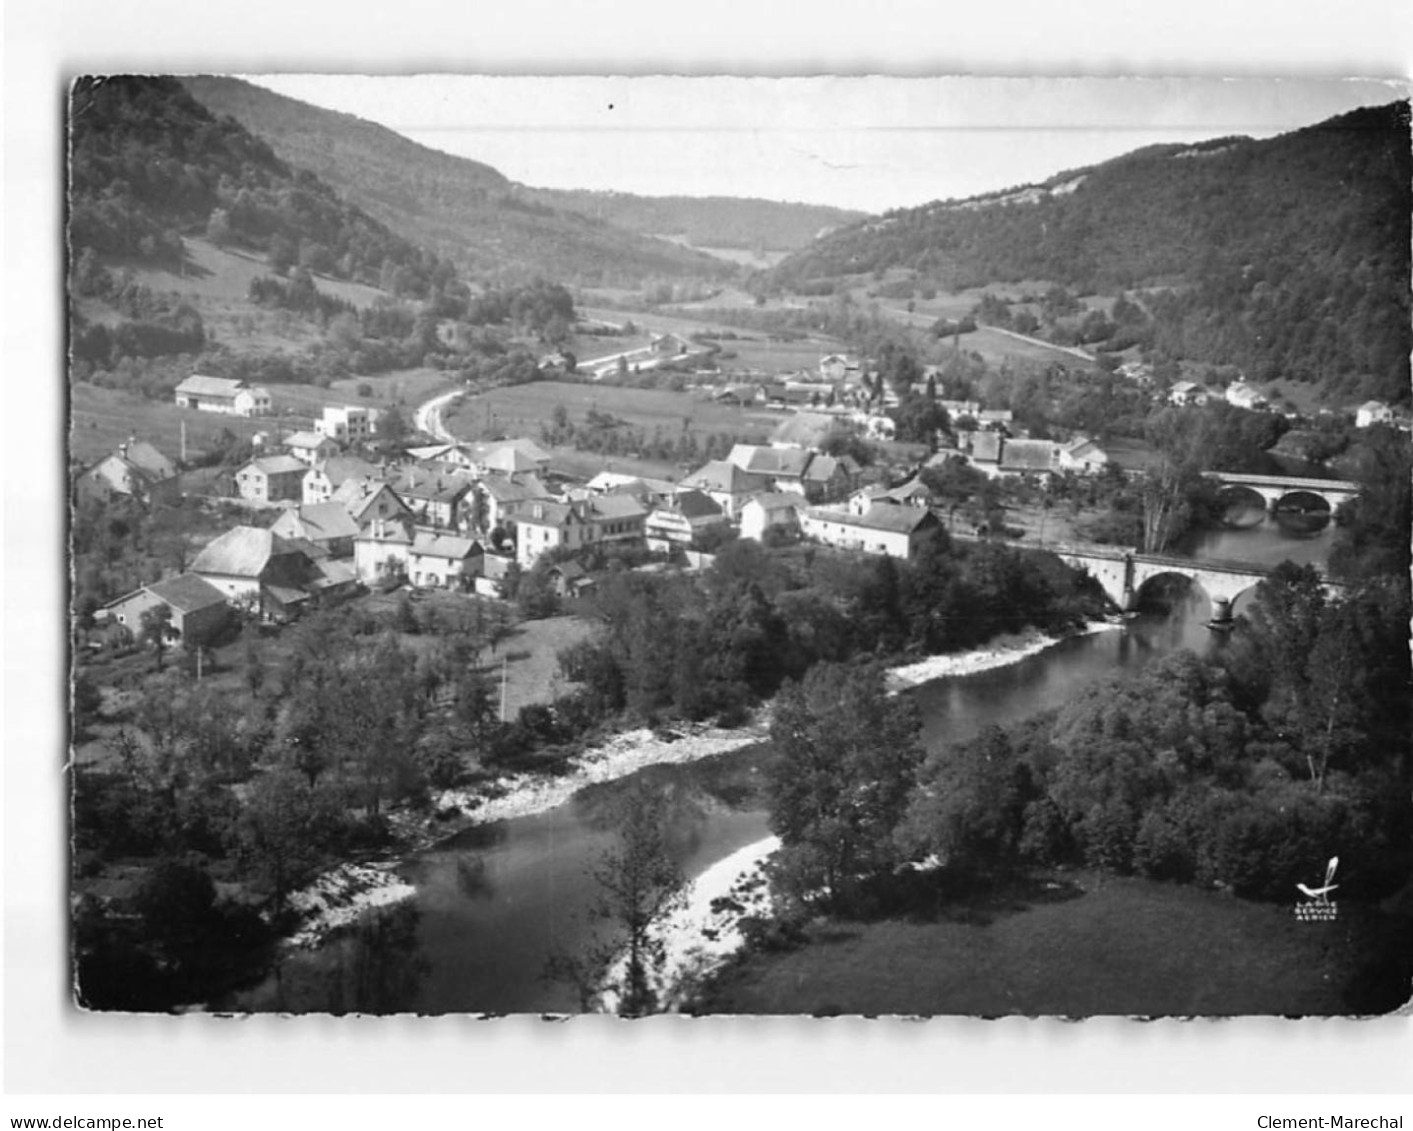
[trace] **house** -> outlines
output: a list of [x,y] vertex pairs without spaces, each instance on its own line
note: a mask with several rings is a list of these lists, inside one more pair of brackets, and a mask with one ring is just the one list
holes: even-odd
[[1225,392],[1225,399],[1229,404],[1249,410],[1258,411],[1269,407],[1269,401],[1257,387],[1241,379],[1228,386]]
[[1393,424],[1395,418],[1393,410],[1388,404],[1375,400],[1370,400],[1359,406],[1355,413],[1355,423],[1357,428],[1363,429],[1379,424]]
[[861,368],[859,361],[840,354],[830,354],[820,359],[818,369],[820,380],[836,384],[841,383],[849,379],[858,380]]
[[915,557],[924,541],[942,528],[939,519],[928,509],[879,503],[873,506],[863,515],[822,508],[809,508],[803,514],[801,524],[804,535],[838,548],[908,559]]
[[1002,441],[998,466],[1001,474],[1010,476],[1029,475],[1046,479],[1054,472],[1056,465],[1056,445],[1049,440],[1023,440],[1006,438]]
[[604,494],[627,491],[646,503],[655,504],[669,501],[677,490],[677,484],[668,480],[604,471],[597,474],[585,484],[586,495]]
[[477,508],[472,518],[472,525],[484,531],[507,525],[533,501],[551,498],[551,492],[535,473],[505,477],[493,475],[482,478],[473,490],[474,497],[468,496],[467,506]]
[[386,483],[370,479],[344,479],[329,501],[342,506],[349,514],[360,530],[366,528],[372,521],[411,517],[410,510]]
[[314,594],[309,587],[319,573],[310,557],[270,530],[242,525],[225,532],[202,549],[191,564],[190,571],[221,591],[233,605],[248,607],[264,616],[287,616]]
[[799,448],[818,451],[829,438],[846,430],[848,426],[838,416],[824,413],[799,412],[780,423],[772,434],[769,443],[772,448]]
[[1211,392],[1204,386],[1192,381],[1185,380],[1177,382],[1171,387],[1168,398],[1170,403],[1177,406],[1205,406],[1211,398]]
[[391,575],[406,577],[408,572],[408,556],[413,540],[410,519],[376,519],[365,527],[354,539],[354,566],[356,577],[365,584],[371,585]]
[[243,380],[199,375],[192,375],[177,385],[174,391],[175,404],[180,407],[230,415],[249,417],[270,415],[272,403],[269,391],[262,386],[252,386]]
[[412,584],[422,587],[469,589],[473,587],[475,577],[479,574],[482,551],[480,543],[471,539],[443,533],[420,531],[415,534],[407,555],[407,575]]
[[224,626],[230,615],[230,608],[222,591],[194,573],[186,573],[179,576],[144,586],[100,608],[94,616],[125,626],[138,638],[143,637],[142,616],[147,610],[161,606],[167,607],[171,614],[166,637],[172,641],[195,644],[207,641]]
[[668,502],[657,506],[646,516],[644,532],[647,548],[657,552],[670,552],[677,548],[689,548],[696,545],[700,537],[709,531],[729,526],[730,520],[721,507],[707,495],[697,490],[682,490]]
[[543,475],[549,472],[550,455],[532,441],[524,438],[482,443],[444,443],[408,449],[408,454],[421,463],[441,463],[472,473],[478,477],[493,474],[509,475],[528,472]]
[[712,398],[716,403],[741,406],[755,405],[765,403],[767,399],[767,392],[761,385],[753,384],[732,384],[726,386],[714,393]]
[[384,472],[379,467],[360,458],[348,456],[333,456],[319,462],[307,471],[302,486],[302,502],[311,504],[330,501],[343,484],[351,479],[366,481],[382,480]]
[[763,476],[769,480],[769,489],[773,491],[792,491],[802,495],[805,493],[805,474],[814,457],[812,452],[797,448],[776,448],[736,443],[727,457],[727,461],[752,474]]
[[770,490],[770,480],[765,476],[751,473],[728,461],[716,460],[708,463],[682,481],[682,487],[700,491],[712,499],[733,520],[738,514],[740,508],[751,495]]
[[1009,409],[982,409],[974,416],[980,427],[984,429],[1002,429],[1006,426],[1012,424],[1014,418],[1013,411]]
[[462,506],[474,484],[474,480],[464,473],[429,474],[424,468],[412,467],[399,479],[391,484],[394,493],[408,507],[418,524],[438,529],[454,529],[460,525]]
[[271,503],[286,501],[300,502],[303,498],[305,477],[310,469],[305,463],[291,455],[275,455],[255,458],[235,473],[234,480],[237,492],[242,498],[252,502]]
[[587,523],[579,507],[573,504],[548,501],[534,501],[515,518],[516,544],[516,561],[522,569],[529,569],[541,554],[553,549],[566,548],[574,551],[587,544]]
[[849,497],[847,508],[850,514],[865,515],[876,503],[925,509],[931,505],[931,490],[919,480],[914,478],[896,487],[876,485],[861,489]]
[[679,335],[672,333],[652,334],[650,341],[650,349],[653,354],[670,357],[680,356],[692,352],[694,345],[688,340]]
[[326,551],[331,558],[352,557],[354,540],[360,532],[359,524],[340,502],[319,503],[311,504],[284,511],[271,526],[272,532],[283,538],[305,540]]
[[1059,447],[1056,454],[1056,465],[1059,470],[1090,474],[1098,473],[1111,462],[1108,452],[1098,444],[1086,437],[1079,437],[1069,443]]
[[993,432],[964,433],[963,449],[973,465],[989,473],[994,473],[1000,461],[1003,438],[999,433]]
[[777,530],[790,535],[798,534],[800,527],[799,515],[806,507],[806,501],[798,494],[791,492],[775,492],[756,495],[744,504],[740,513],[740,537],[761,541],[768,530]]
[[284,447],[289,454],[311,467],[339,452],[339,446],[331,439],[316,432],[304,430],[295,432],[284,440]]
[[316,434],[338,445],[347,446],[368,443],[376,433],[377,409],[361,406],[339,406],[325,405],[321,417],[314,422],[314,430]]
[[829,502],[846,496],[857,484],[862,468],[852,456],[847,455],[836,457],[818,453],[810,460],[803,477],[804,494],[811,503]]
[[590,543],[622,543],[637,544],[643,541],[649,508],[631,494],[612,493],[588,500],[583,509],[588,523],[585,540]]
[[593,586],[593,580],[579,563],[569,560],[552,565],[546,572],[546,578],[556,595],[562,598],[568,598],[581,595]]
[[83,473],[75,484],[80,497],[95,498],[105,501],[115,496],[125,496],[144,503],[172,503],[180,497],[180,477],[175,464],[151,444],[130,438],[114,452]]

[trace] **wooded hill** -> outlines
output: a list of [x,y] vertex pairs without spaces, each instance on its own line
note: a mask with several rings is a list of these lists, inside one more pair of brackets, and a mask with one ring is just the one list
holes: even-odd
[[526,281],[536,276],[589,285],[638,285],[651,278],[726,277],[735,271],[731,265],[663,240],[653,239],[537,198],[488,165],[428,148],[387,128],[344,113],[322,109],[233,78],[200,75],[180,80],[196,99],[216,115],[229,116],[266,142],[281,159],[314,173],[397,232],[456,261],[469,275],[499,281]]
[[801,249],[827,231],[863,219],[867,214],[823,205],[782,202],[757,198],[668,196],[653,197],[617,192],[524,188],[522,194],[526,199],[570,210],[646,235],[681,236],[696,247],[782,252]]
[[813,288],[832,278],[902,268],[950,290],[1043,278],[1083,293],[1133,292],[1154,316],[1153,347],[1175,357],[1238,365],[1257,381],[1281,377],[1323,382],[1336,393],[1407,401],[1409,394],[1409,326],[1410,164],[1409,104],[1405,102],[1357,111],[1272,139],[1223,138],[1196,145],[1157,145],[1093,167],[1060,173],[1042,184],[963,201],[941,201],[852,225],[787,258],[760,281],[763,288]]
[[286,164],[264,143],[232,120],[220,121],[193,99],[174,78],[117,76],[79,79],[71,94],[68,235],[72,260],[80,275],[91,271],[95,257],[172,265],[183,260],[182,235],[205,235],[220,243],[266,253],[274,271],[294,266],[419,297],[455,278],[455,267],[411,243],[342,198],[316,176]]

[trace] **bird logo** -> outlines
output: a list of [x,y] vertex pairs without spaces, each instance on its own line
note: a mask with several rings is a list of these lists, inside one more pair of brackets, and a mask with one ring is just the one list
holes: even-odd
[[1335,907],[1328,895],[1339,886],[1333,882],[1338,865],[1338,856],[1331,858],[1328,863],[1323,886],[1313,887],[1297,882],[1296,887],[1310,902],[1297,906],[1296,911],[1300,918],[1334,918]]

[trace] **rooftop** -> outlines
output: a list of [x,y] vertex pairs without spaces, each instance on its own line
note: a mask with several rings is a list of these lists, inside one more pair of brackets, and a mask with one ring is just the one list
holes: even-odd
[[198,575],[188,572],[176,577],[147,585],[146,589],[169,605],[185,613],[225,603],[225,595]]
[[244,525],[235,527],[214,539],[196,556],[191,565],[191,573],[256,578],[263,571],[272,556],[291,552],[292,548],[283,538],[266,529]]

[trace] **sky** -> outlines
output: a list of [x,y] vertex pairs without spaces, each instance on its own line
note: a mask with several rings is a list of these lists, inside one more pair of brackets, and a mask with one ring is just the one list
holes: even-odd
[[1236,134],[1266,138],[1361,106],[1386,103],[1405,94],[1399,87],[1377,81],[1324,79],[1160,79],[945,77],[782,77],[411,75],[246,75],[241,77],[300,100],[381,123],[423,144],[489,164],[514,180],[538,187],[610,190],[652,195],[731,195],[817,203],[874,212],[1017,186],[1159,142],[1189,142]]

